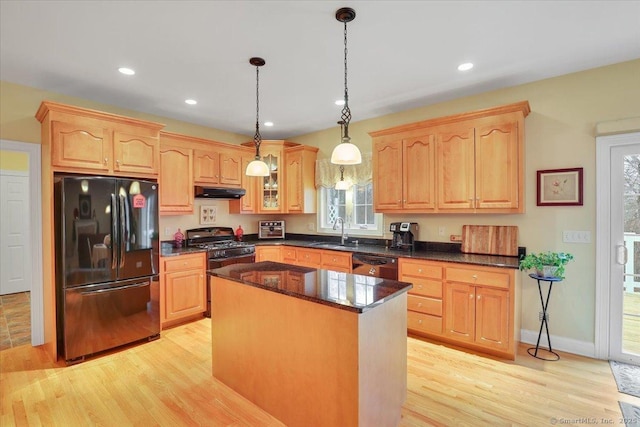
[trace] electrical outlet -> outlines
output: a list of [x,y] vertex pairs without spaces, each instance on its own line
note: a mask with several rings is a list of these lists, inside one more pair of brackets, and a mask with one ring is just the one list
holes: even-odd
[[307,230],[310,231],[314,231],[315,227],[315,224],[313,223],[307,223]]
[[454,234],[450,235],[450,241],[455,242],[461,242],[462,240],[462,236],[460,235],[452,235]]
[[170,227],[165,227],[164,234],[166,236],[171,236],[171,231]]
[[438,235],[441,236],[445,236],[446,232],[446,228],[443,226],[439,226],[438,229]]
[[563,230],[563,243],[576,243],[587,244],[591,243],[591,235],[590,231],[581,231]]

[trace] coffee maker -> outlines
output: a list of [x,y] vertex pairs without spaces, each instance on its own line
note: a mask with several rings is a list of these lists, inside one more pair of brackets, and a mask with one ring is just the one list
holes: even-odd
[[411,222],[395,222],[390,224],[390,230],[393,234],[391,248],[396,249],[411,251],[415,250],[415,241],[417,240],[418,228],[418,224]]

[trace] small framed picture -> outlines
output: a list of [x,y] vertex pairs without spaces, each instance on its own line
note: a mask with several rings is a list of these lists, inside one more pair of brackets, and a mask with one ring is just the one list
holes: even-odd
[[583,168],[570,168],[567,169],[541,170],[537,171],[537,206],[583,206]]

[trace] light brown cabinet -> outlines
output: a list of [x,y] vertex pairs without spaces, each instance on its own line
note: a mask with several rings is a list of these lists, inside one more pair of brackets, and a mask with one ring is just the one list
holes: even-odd
[[156,178],[159,172],[159,131],[164,125],[67,105],[44,101],[35,116],[43,123],[43,145],[50,145],[51,165],[55,171],[62,171],[119,176],[126,176]]
[[353,265],[352,260],[352,254],[350,253],[338,251],[323,250],[321,253],[321,268],[340,272],[351,273]]
[[242,166],[242,155],[227,148],[220,145],[214,145],[207,149],[196,149],[194,155],[194,180],[196,184],[208,185],[212,185],[237,188],[241,187],[244,170]]
[[322,268],[322,250],[316,249],[300,248],[296,248],[296,265],[313,268],[317,269]]
[[286,212],[291,213],[316,213],[315,165],[318,149],[317,147],[300,146],[285,149],[286,189]]
[[408,330],[437,336],[442,333],[443,296],[442,291],[443,269],[442,265],[434,262],[411,259],[399,258],[398,275],[400,281],[410,282],[414,287],[408,291],[408,305],[407,322]]
[[256,262],[269,261],[280,262],[282,258],[281,253],[281,246],[256,246]]
[[399,258],[399,280],[412,283],[413,287],[408,294],[407,328],[410,333],[458,345],[475,350],[513,359],[515,356],[520,324],[516,314],[516,297],[519,287],[519,282],[514,270],[501,268],[420,260],[412,258]]
[[[257,193],[260,177],[247,176],[243,172],[241,179],[241,188],[245,189],[246,192],[244,196],[239,199],[229,201],[229,213],[236,214],[254,214],[257,210]],[[244,155],[242,158],[242,170],[245,171],[249,163],[254,160],[255,156]]]
[[374,143],[373,158],[374,207],[377,212],[454,213],[524,213],[524,119],[531,110],[527,101],[497,107],[418,122],[370,133]]
[[199,253],[161,258],[161,292],[160,296],[161,324],[165,326],[202,315],[206,309],[206,280],[205,276],[206,262],[206,253]]
[[194,205],[193,156],[193,150],[175,145],[170,145],[173,140],[170,136],[161,135],[160,157],[161,173],[159,177],[159,210],[161,214],[184,214],[193,213]]
[[[318,148],[306,146],[283,140],[264,140],[261,144],[260,151],[262,160],[268,165],[271,174],[266,177],[254,177],[249,179],[255,180],[254,195],[251,200],[230,202],[230,213],[241,213],[279,214],[288,213],[316,213],[315,164]],[[248,147],[253,147],[253,142],[248,142],[241,145]],[[253,204],[253,209],[242,204]],[[248,199],[249,193],[241,199]],[[247,162],[254,159],[253,154]],[[244,164],[242,171],[246,168]]]
[[373,145],[373,176],[374,208],[376,212],[426,212],[435,208],[435,139],[433,134],[412,135],[416,132],[409,132],[405,135],[397,135],[374,138]]
[[444,336],[453,340],[473,344],[481,348],[514,354],[515,350],[514,334],[513,285],[513,273],[509,271],[500,271],[494,268],[458,267],[447,267],[445,271],[446,281],[444,285],[446,306],[445,307]]
[[520,212],[525,203],[520,203],[520,187],[523,181],[520,164],[520,148],[518,142],[518,120],[492,123],[485,119],[486,124],[469,122],[464,124],[445,127],[437,133],[437,156],[438,162],[437,175],[442,178],[438,183],[438,211],[443,212],[463,211],[468,212]]

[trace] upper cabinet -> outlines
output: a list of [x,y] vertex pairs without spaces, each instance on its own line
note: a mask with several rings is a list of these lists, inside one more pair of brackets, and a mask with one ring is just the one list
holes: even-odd
[[195,183],[205,185],[213,185],[225,187],[241,187],[243,172],[240,153],[221,145],[212,145],[209,148],[196,150],[194,163],[195,177]]
[[419,122],[371,133],[373,140],[373,161],[374,207],[377,212],[455,213],[524,213],[524,119],[530,111],[528,102],[524,101],[499,107]]
[[433,134],[426,133],[422,135],[415,135],[411,134],[398,137],[394,135],[374,138],[373,147],[373,180],[374,209],[379,212],[421,212],[432,211],[435,207],[435,172],[434,168],[435,144],[435,139]]
[[67,105],[44,101],[35,116],[42,124],[42,145],[50,145],[51,155],[51,165],[55,171],[62,171],[120,176],[157,177],[160,169],[159,132],[164,125]]
[[315,165],[318,149],[317,147],[300,146],[285,149],[286,189],[286,204],[288,213],[316,213]]
[[161,214],[183,214],[192,213],[194,208],[193,150],[187,146],[183,137],[174,135],[169,133],[161,132],[160,139],[160,157],[161,173],[159,179],[159,202]]
[[[295,213],[316,213],[315,164],[318,148],[306,146],[283,140],[263,140],[260,149],[261,158],[267,165],[270,171],[270,175],[266,177],[248,178],[244,181],[255,180],[255,195],[253,201],[246,200],[249,196],[249,188],[240,202],[232,201],[230,205],[230,213],[251,213],[272,214]],[[249,210],[246,205],[252,202],[256,203],[253,211]],[[253,141],[241,144],[248,147],[253,147]]]
[[236,214],[255,214],[257,211],[257,201],[258,183],[262,184],[262,179],[259,177],[245,175],[244,172],[250,162],[254,160],[256,154],[252,153],[243,155],[242,160],[242,169],[241,186],[246,192],[244,196],[239,199],[229,201],[229,213]]

